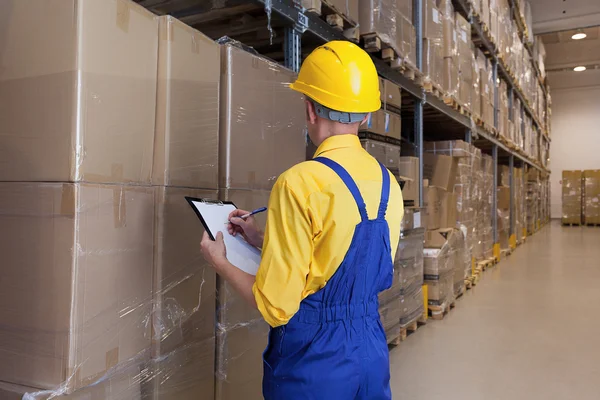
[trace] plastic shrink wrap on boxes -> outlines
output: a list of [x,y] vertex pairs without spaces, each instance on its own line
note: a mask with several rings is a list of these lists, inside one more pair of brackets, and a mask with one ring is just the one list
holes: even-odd
[[[416,68],[416,35],[414,27],[412,23],[412,15],[403,15],[403,12],[408,12],[409,8],[401,2],[394,0],[359,0],[359,23],[361,35],[363,37],[371,35],[378,38],[381,43],[393,50],[397,57],[398,67],[405,63],[409,64],[411,67]],[[367,46],[371,45],[371,41],[366,45]]]
[[480,260],[492,257],[493,253],[492,211],[491,207],[492,203],[492,194],[495,189],[495,183],[493,177],[493,161],[492,157],[485,154],[481,156],[481,164],[480,173],[481,178],[480,193],[478,197],[479,200],[476,207],[476,229],[477,233],[473,245],[474,246],[473,255],[476,260]]
[[441,85],[445,95],[450,98],[458,99],[459,93],[459,58],[458,41],[455,10],[452,2],[448,0],[443,0],[440,5],[443,21],[442,19],[443,51],[442,80]]
[[380,307],[380,314],[382,321],[388,340],[392,340],[398,336],[400,327],[400,321],[402,314],[402,308],[401,306],[402,296],[407,294],[420,288],[423,281],[423,260],[422,256],[423,240],[423,230],[419,229],[414,231],[406,231],[402,233],[394,265],[394,277],[392,287],[379,295]]
[[444,25],[445,15],[443,11],[436,0],[425,0],[422,2],[423,44],[423,48],[422,53],[423,57],[422,66],[423,80],[424,84],[441,88],[443,83],[444,68],[443,64],[444,46]]
[[586,170],[583,172],[584,188],[583,187],[584,195],[584,213],[585,223],[596,225],[600,224],[600,170]]
[[401,146],[368,139],[364,139],[360,141],[364,149],[376,159],[382,163],[397,177],[399,176],[400,154],[400,147]]
[[527,219],[526,223],[527,235],[532,235],[537,229],[540,218],[541,186],[539,178],[539,171],[530,168],[527,173],[526,209]]
[[[301,96],[288,88],[296,74],[275,63],[244,49],[237,43],[223,44],[221,54],[222,60],[220,150],[220,199],[233,201],[239,208],[252,209],[267,205],[270,191],[278,176],[289,168],[305,159],[305,116]],[[259,313],[248,306],[225,281],[217,278],[216,379],[216,399],[261,399],[262,363],[261,355],[267,343],[268,327]],[[264,225],[264,215],[259,218],[259,222]]]
[[431,306],[439,306],[444,307],[454,301],[454,285],[456,241],[459,233],[455,230],[450,230],[447,235],[444,244],[439,248],[424,248],[424,280],[428,287],[428,304]]
[[[392,286],[387,290],[379,294],[380,307],[379,308],[383,326],[389,341],[399,336],[398,335],[401,327],[400,321],[404,317],[404,324],[414,322],[405,320],[415,310],[411,310],[410,306],[402,305],[406,300],[412,298],[416,292],[420,291],[423,284],[423,254],[424,232],[424,228],[418,228],[402,231],[394,264],[394,274]],[[423,301],[421,296],[421,311],[423,308]]]

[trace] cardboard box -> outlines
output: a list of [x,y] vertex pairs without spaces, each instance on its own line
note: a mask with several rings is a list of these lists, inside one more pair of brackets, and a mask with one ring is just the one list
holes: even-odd
[[411,22],[411,25],[413,22],[413,18],[414,14],[413,9],[413,0],[397,0],[396,2],[398,9],[399,12]]
[[414,292],[405,294],[400,296],[400,326],[404,327],[418,319],[422,316],[425,309],[425,306],[423,296],[423,287],[421,284]]
[[424,142],[424,148],[425,152],[433,153],[439,155],[443,155],[455,157],[469,157],[473,154],[473,150],[472,146],[468,143],[464,141],[460,140],[449,140],[445,141],[440,141]]
[[292,166],[305,160],[306,156],[305,129],[305,107],[301,95],[289,89],[288,84],[295,80],[295,73],[273,62],[229,44],[222,47],[223,74],[221,84],[221,106],[219,148],[219,164],[220,188],[270,190],[279,175]]
[[152,328],[152,356],[156,358],[161,357],[193,342],[201,342],[214,337],[215,292],[216,278],[214,270],[204,260],[198,244],[201,240],[204,230],[186,201],[185,196],[200,198],[218,199],[218,192],[170,187],[158,187],[156,191],[156,231],[154,239],[154,310]]
[[219,45],[196,30],[170,16],[161,16],[159,20],[158,85],[157,90],[156,131],[152,177],[152,184],[199,188],[218,189],[218,164],[220,55]]
[[454,9],[452,2],[449,0],[442,0],[440,8],[444,15],[442,28],[443,30],[443,58],[452,58],[458,56],[457,39],[456,23]]
[[509,166],[503,165],[499,165],[498,168],[498,186],[506,186],[510,187],[510,170]]
[[[253,309],[235,292],[233,288],[222,279],[217,276],[217,325],[216,400],[262,399],[262,375],[263,369],[262,354],[266,347],[269,329],[261,314],[257,310]],[[219,198],[233,202],[240,208],[249,210],[268,205],[269,191],[228,190],[221,190]],[[257,215],[259,225],[264,228],[266,221],[266,214]]]
[[498,209],[503,210],[509,210],[510,208],[510,198],[511,200],[510,191],[510,187],[500,186],[498,187],[497,188],[497,205]]
[[448,192],[444,191],[442,194],[441,204],[440,227],[443,228],[455,228],[457,224],[457,194],[452,192]]
[[600,224],[600,170],[585,170],[583,173],[584,185],[584,216],[586,224]]
[[[152,169],[156,100],[158,21],[155,15],[131,1],[55,0],[33,0],[26,3],[19,0],[6,0],[0,6],[4,22],[0,40],[3,44],[0,80],[0,120],[3,124],[0,139],[0,181],[60,181],[108,183],[150,183]],[[32,25],[44,34],[31,35]]]
[[450,302],[453,296],[453,281],[454,271],[450,270],[441,275],[425,277],[425,283],[428,287],[428,305],[441,305]]
[[455,230],[451,228],[445,228],[441,229],[431,230],[426,231],[425,237],[425,241],[424,248],[433,248],[440,249],[444,247],[448,242],[452,235],[454,234]]
[[329,0],[329,3],[340,13],[348,18],[354,22],[359,22],[359,0]]
[[420,207],[419,192],[419,183],[421,179],[419,171],[419,159],[416,157],[400,157],[399,172],[400,176],[408,178],[402,187],[402,193],[405,204],[409,205],[412,201],[412,206]]
[[385,165],[394,175],[398,177],[400,173],[400,146],[368,139],[360,141],[364,149],[376,159]]
[[576,171],[562,171],[562,223],[578,224],[582,224],[583,185],[583,172],[578,170]]
[[425,77],[425,80],[440,86],[443,84],[444,79],[443,75],[444,71],[443,44],[441,40],[437,39],[423,39],[423,73]]
[[401,22],[403,18],[399,11],[395,0],[359,0],[359,23],[361,35],[372,33],[377,35],[382,42],[393,49],[398,54],[403,54],[402,49],[402,40],[401,33],[402,31]]
[[425,229],[418,228],[402,232],[394,262],[394,269],[398,271],[399,290],[398,293],[405,294],[414,291],[416,287],[421,287],[423,283],[423,252]]
[[424,208],[426,208],[425,227],[429,230],[439,229],[441,224],[441,201],[444,195],[444,190],[437,187],[428,186],[423,188],[423,197],[424,195],[423,204]]
[[394,113],[381,110],[371,113],[366,123],[360,126],[359,130],[393,138],[399,140],[401,139],[401,119],[399,115]]
[[443,24],[444,14],[438,7],[436,0],[423,0],[422,5],[422,21],[423,25],[422,30],[423,34],[423,38],[430,39],[437,39],[441,41],[443,34]]
[[1,324],[0,333],[0,380],[43,389],[53,389],[66,382],[68,392],[92,383],[117,364],[135,357],[139,362],[149,357],[151,336],[149,320],[152,312],[152,271],[153,259],[155,188],[134,186],[55,183],[0,183],[0,251],[3,255],[2,279],[11,283],[3,288],[3,294],[10,302],[0,309]]
[[380,86],[381,100],[386,106],[392,106],[400,110],[402,102],[401,95],[401,91],[400,87],[393,83],[385,79],[380,78]]
[[[215,387],[215,336],[198,342],[191,342],[171,352],[167,355],[151,361],[144,371],[148,376],[142,375],[142,400],[184,400],[213,399]],[[122,400],[129,399],[129,397],[123,397],[114,400]],[[214,328],[214,322],[208,326]]]
[[454,157],[429,153],[425,152],[423,156],[424,179],[429,179],[429,186],[434,186],[445,190],[452,193],[455,184],[458,165],[458,159]]
[[27,395],[26,399],[45,400],[124,400],[126,399],[137,400],[147,399],[141,392],[140,384],[140,380],[147,378],[143,366],[133,363],[120,370],[108,375],[101,380],[92,385],[87,386],[71,394],[66,394],[62,393],[60,387],[53,391],[41,391],[38,389],[2,382],[0,382],[0,399],[5,400],[21,400],[26,393]]

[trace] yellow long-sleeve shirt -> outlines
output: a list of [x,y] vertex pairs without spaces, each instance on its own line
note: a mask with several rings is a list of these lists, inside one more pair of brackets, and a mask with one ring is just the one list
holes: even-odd
[[[266,229],[261,261],[253,291],[259,309],[265,320],[274,327],[286,324],[298,310],[301,301],[325,286],[342,262],[350,246],[356,225],[360,222],[360,215],[355,201],[347,187],[335,172],[320,163],[309,161],[294,166],[279,177],[270,196]],[[378,162],[362,148],[358,137],[354,135],[341,135],[328,138],[319,147],[315,155],[330,158],[343,166],[357,184],[366,204],[369,219],[376,218],[381,196],[382,174]],[[391,181],[388,207],[386,217],[390,230],[390,242],[394,258],[400,236],[400,226],[404,211],[401,191],[396,179],[390,174]]]

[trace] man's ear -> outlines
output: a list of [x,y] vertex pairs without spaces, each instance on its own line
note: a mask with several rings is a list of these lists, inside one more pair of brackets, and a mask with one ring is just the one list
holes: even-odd
[[309,100],[305,100],[307,121],[312,125],[316,124],[318,116],[317,116],[314,104],[310,101]]

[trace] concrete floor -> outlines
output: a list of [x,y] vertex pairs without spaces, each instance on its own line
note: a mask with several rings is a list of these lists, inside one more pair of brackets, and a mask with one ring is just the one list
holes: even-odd
[[518,399],[537,400],[600,399],[600,227],[562,227],[556,220],[529,239],[509,257],[492,269],[485,272],[479,284],[457,301],[457,306],[441,321],[431,321],[391,351],[392,387],[395,400],[428,400],[499,400]]

